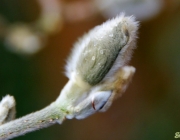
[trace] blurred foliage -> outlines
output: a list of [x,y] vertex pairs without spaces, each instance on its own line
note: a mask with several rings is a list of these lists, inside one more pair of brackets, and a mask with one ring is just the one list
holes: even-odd
[[[100,113],[81,121],[76,120],[66,121],[61,125],[56,125],[46,129],[28,134],[14,139],[21,140],[25,139],[28,140],[34,139],[53,140],[65,139],[66,140],[121,140],[165,140],[174,139],[175,132],[180,132],[180,125],[179,121],[180,115],[179,109],[180,105],[180,72],[179,74],[180,66],[180,38],[180,6],[178,0],[164,0],[164,6],[161,12],[154,17],[146,21],[142,21],[139,32],[138,47],[135,51],[131,64],[137,68],[137,71],[130,86],[124,95],[114,103],[110,109],[105,113]],[[55,34],[48,35],[48,42],[45,48],[38,53],[32,56],[24,56],[16,54],[7,50],[5,46],[4,38],[0,38],[0,97],[10,94],[14,96],[17,102],[17,117],[19,117],[42,108],[54,101],[67,80],[63,75],[65,61],[73,44],[77,39],[91,28],[101,23],[106,20],[101,13],[96,12],[92,17],[84,18],[74,22],[65,20],[62,28]],[[19,0],[1,0],[0,5],[0,15],[8,21],[8,26],[15,23],[21,22],[29,24],[38,19],[41,9],[36,0],[27,1]],[[63,3],[73,4],[76,0],[66,1]],[[85,2],[78,0],[79,4]]]

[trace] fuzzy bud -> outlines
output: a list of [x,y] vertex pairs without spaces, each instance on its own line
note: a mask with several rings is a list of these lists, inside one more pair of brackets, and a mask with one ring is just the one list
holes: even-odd
[[123,13],[115,18],[106,22],[99,26],[97,26],[88,33],[81,38],[75,45],[73,50],[67,62],[66,69],[66,75],[68,76],[69,80],[63,89],[60,95],[56,101],[56,103],[62,107],[67,109],[69,113],[65,116],[69,119],[73,118],[82,119],[99,111],[103,112],[107,110],[111,104],[114,99],[122,94],[126,88],[133,76],[135,71],[135,67],[126,66],[132,56],[132,52],[135,47],[136,41],[137,36],[136,35],[138,27],[138,22],[136,22],[133,16],[129,17],[125,17]]
[[113,73],[121,67],[128,62],[131,56],[131,53],[135,46],[136,32],[138,27],[138,23],[134,21],[134,17],[126,17],[122,14],[113,19],[108,21],[103,24],[92,29],[89,33],[85,35],[76,43],[71,55],[68,61],[66,68],[67,72],[66,73],[71,80],[72,74],[81,79],[85,82],[92,86],[97,84],[103,80],[107,76],[105,75],[111,76],[111,69]]
[[2,99],[2,101],[0,103],[0,125],[10,121],[14,119],[15,117],[15,100],[13,96],[7,95]]

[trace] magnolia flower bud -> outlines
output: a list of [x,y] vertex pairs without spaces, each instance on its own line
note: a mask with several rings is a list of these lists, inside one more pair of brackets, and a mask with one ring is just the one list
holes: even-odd
[[66,74],[70,80],[68,82],[61,92],[61,94],[55,102],[62,105],[60,106],[68,110],[68,113],[66,117],[70,119],[74,117],[81,119],[86,117],[98,111],[106,111],[109,107],[114,99],[118,94],[120,95],[125,90],[135,71],[135,67],[125,66],[131,58],[132,51],[135,47],[136,39],[136,33],[138,28],[138,24],[135,20],[133,16],[129,17],[126,17],[122,14],[113,19],[108,21],[103,24],[92,29],[89,33],[85,35],[76,43],[72,52],[67,62],[66,70]]
[[107,77],[111,76],[115,72],[129,61],[131,56],[131,53],[135,46],[136,33],[138,28],[138,23],[134,21],[134,17],[125,17],[123,13],[112,20],[110,20],[103,24],[92,29],[89,33],[85,35],[76,43],[71,55],[70,56],[66,68],[67,72],[66,73],[71,80],[72,76],[79,77],[78,79],[80,79],[85,82],[92,86],[97,84]]

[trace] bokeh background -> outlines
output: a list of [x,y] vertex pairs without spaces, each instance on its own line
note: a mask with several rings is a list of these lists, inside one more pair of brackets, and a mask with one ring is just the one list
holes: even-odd
[[0,99],[7,94],[11,94],[16,98],[17,104],[17,118],[38,110],[46,106],[56,99],[60,91],[68,80],[64,75],[64,69],[65,61],[74,43],[79,37],[92,28],[117,15],[123,11],[129,15],[134,14],[140,22],[139,36],[137,46],[130,64],[136,67],[137,71],[132,82],[124,95],[113,103],[110,109],[104,113],[99,113],[83,120],[67,120],[61,125],[56,125],[14,139],[17,140],[30,140],[34,139],[45,140],[169,140],[174,139],[175,132],[180,132],[180,0],[81,0],[0,0]]

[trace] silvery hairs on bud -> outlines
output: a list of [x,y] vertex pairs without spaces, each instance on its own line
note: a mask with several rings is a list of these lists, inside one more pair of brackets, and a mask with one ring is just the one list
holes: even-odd
[[82,83],[83,82],[88,83],[91,87],[101,82],[106,80],[107,78],[111,78],[118,70],[120,68],[127,64],[131,58],[132,52],[136,45],[137,32],[138,28],[138,23],[133,16],[126,16],[122,13],[117,17],[106,22],[99,26],[97,26],[91,30],[85,35],[75,44],[71,54],[67,62],[66,69],[66,74],[69,79],[74,79],[78,82]]

